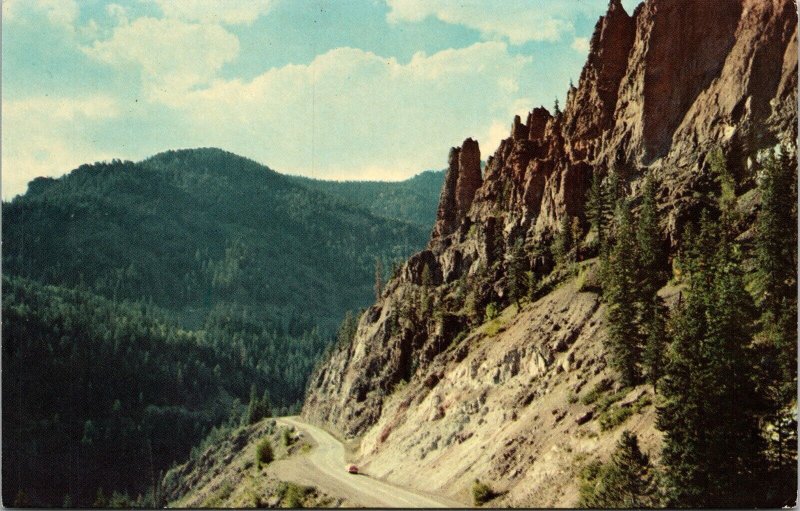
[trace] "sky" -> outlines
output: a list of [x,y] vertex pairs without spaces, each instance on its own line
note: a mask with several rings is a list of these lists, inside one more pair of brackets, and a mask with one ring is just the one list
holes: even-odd
[[[609,0],[133,0],[118,2],[95,0],[2,0],[2,196],[5,201],[24,191],[33,177],[62,175],[82,164],[115,158],[137,161],[171,148],[218,147],[253,159],[279,172],[323,179],[401,180],[425,170],[445,167],[449,148],[469,137],[478,139],[485,160],[508,135],[514,114],[524,115],[536,105],[552,106],[556,97],[563,103],[570,79],[577,84],[596,20],[606,11]],[[622,2],[629,13],[639,0],[627,0]]]

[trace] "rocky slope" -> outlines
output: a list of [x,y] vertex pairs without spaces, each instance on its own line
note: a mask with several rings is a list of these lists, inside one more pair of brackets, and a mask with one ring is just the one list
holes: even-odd
[[[713,148],[721,148],[743,193],[754,186],[752,162],[759,150],[797,139],[797,14],[790,0],[743,0],[714,2],[647,0],[629,15],[618,0],[611,0],[607,14],[599,19],[578,87],[570,90],[563,113],[534,108],[525,120],[514,118],[510,135],[489,158],[484,175],[479,172],[480,150],[473,139],[451,150],[436,223],[427,249],[410,258],[385,289],[382,298],[362,315],[353,343],[339,347],[311,379],[302,415],[348,437],[362,437],[362,459],[377,474],[414,486],[432,485],[457,495],[476,475],[499,481],[506,502],[539,506],[571,504],[575,465],[581,457],[604,455],[613,443],[614,427],[601,428],[600,414],[626,415],[607,402],[616,400],[638,411],[627,427],[641,432],[646,446],[657,446],[652,413],[640,388],[623,394],[601,384],[602,406],[577,405],[596,384],[615,380],[604,360],[602,307],[585,278],[594,271],[589,263],[578,278],[550,291],[559,276],[550,273],[554,264],[548,248],[565,215],[578,218],[582,232],[586,232],[585,197],[593,176],[602,177],[613,168],[628,181],[635,197],[644,173],[656,176],[665,239],[674,247],[684,222],[697,211],[710,180],[706,156]],[[514,316],[508,308],[500,319],[478,327],[487,304],[508,302],[508,285],[502,265],[516,240],[524,242],[528,268],[542,279],[536,299]]]

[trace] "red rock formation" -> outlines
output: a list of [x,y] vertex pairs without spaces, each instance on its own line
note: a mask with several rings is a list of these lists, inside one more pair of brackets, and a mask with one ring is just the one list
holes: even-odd
[[475,192],[482,185],[482,179],[480,165],[480,152],[478,142],[468,137],[463,143],[461,148],[451,148],[448,163],[448,168],[440,197],[440,201],[432,238],[437,239],[451,234],[465,217],[471,207]]
[[[792,0],[647,0],[629,17],[618,0],[611,0],[607,14],[598,20],[578,87],[570,89],[563,114],[554,117],[544,108],[533,108],[525,122],[515,116],[510,133],[488,160],[484,178],[480,175],[478,143],[468,138],[461,148],[452,148],[436,222],[428,249],[410,260],[399,277],[391,281],[381,304],[361,321],[354,344],[335,353],[328,365],[313,377],[303,414],[349,435],[361,433],[380,416],[383,399],[392,385],[435,358],[452,338],[441,320],[403,323],[396,318],[423,291],[445,305],[458,294],[457,283],[491,267],[498,253],[521,234],[530,245],[550,238],[565,216],[583,218],[585,194],[593,174],[604,175],[612,165],[631,178],[633,190],[644,171],[653,172],[660,180],[659,204],[666,213],[665,232],[672,240],[696,205],[696,192],[706,177],[705,156],[711,148],[720,147],[746,187],[748,160],[760,150],[797,138],[797,13]],[[421,273],[427,265],[437,288],[421,289]],[[502,290],[502,274],[491,275],[497,279],[484,288]],[[547,268],[547,260],[530,261],[533,269]],[[456,301],[450,311],[458,311],[464,304]]]

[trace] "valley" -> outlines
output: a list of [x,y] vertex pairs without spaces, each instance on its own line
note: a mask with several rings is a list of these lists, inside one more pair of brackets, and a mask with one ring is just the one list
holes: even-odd
[[[416,135],[441,133],[440,166],[400,181],[334,181],[287,174],[217,147],[169,150],[135,162],[116,159],[81,165],[60,177],[36,177],[22,194],[2,203],[2,468],[3,504],[18,507],[200,508],[353,507],[382,508],[752,508],[797,506],[798,13],[792,0],[606,0],[599,19],[587,5],[542,4],[517,13],[518,28],[504,35],[469,13],[486,5],[424,7],[378,2],[382,45],[408,44],[401,58],[344,46],[257,77],[227,81],[240,41],[228,32],[302,3],[274,5],[207,18],[194,9],[169,23],[206,23],[207,37],[231,35],[203,78],[167,103],[175,116],[201,96],[220,124],[232,111],[236,132],[276,144],[275,155],[309,175],[408,176],[408,163],[426,146]],[[558,47],[586,53],[579,77],[549,109],[516,93],[553,85],[513,80],[499,67],[554,66],[551,79],[568,78],[555,57]],[[252,118],[280,111],[296,91],[312,94],[287,106],[310,116],[306,133],[285,123],[258,134]],[[337,14],[314,8],[307,23],[318,37],[363,37],[362,31],[324,28]],[[461,113],[457,119],[425,117],[410,131],[404,118],[441,104]],[[242,51],[265,58],[283,41],[281,39],[242,38]],[[568,31],[571,45],[525,21],[528,14]],[[128,24],[124,7],[108,5],[123,31],[152,18],[145,15]],[[171,79],[143,96],[152,103],[183,81]],[[275,96],[259,97],[283,71],[292,75]],[[79,123],[97,113],[61,109],[59,115]],[[478,37],[467,53],[438,44]],[[486,113],[474,107],[465,92],[475,83]],[[387,71],[395,94],[370,82]],[[381,112],[359,123],[345,121],[373,108]],[[577,36],[588,17],[594,23],[590,39]],[[80,50],[109,59],[105,44]],[[358,104],[349,117],[337,110],[354,98]],[[360,82],[356,70],[367,62],[370,75]],[[325,83],[332,73],[344,73],[342,84]],[[516,12],[508,2],[490,16]],[[465,95],[444,93],[452,80]],[[501,50],[509,59],[479,60]],[[356,133],[365,147],[346,146]],[[305,40],[283,50],[310,49]]]

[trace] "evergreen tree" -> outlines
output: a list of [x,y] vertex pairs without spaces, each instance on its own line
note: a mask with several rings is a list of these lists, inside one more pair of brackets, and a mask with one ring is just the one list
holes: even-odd
[[608,266],[604,283],[604,297],[607,304],[608,332],[607,347],[611,357],[611,366],[618,370],[625,385],[632,385],[638,383],[639,379],[638,363],[640,358],[641,345],[638,333],[636,315],[637,308],[636,295],[636,241],[630,210],[626,203],[622,203],[617,211],[616,241],[609,255]]
[[795,396],[797,391],[797,332],[796,328],[797,306],[797,162],[796,155],[783,147],[779,155],[769,154],[765,160],[759,185],[762,200],[757,222],[756,256],[757,264],[756,282],[764,335],[774,353],[776,399],[778,403],[785,404]]
[[526,296],[527,288],[527,273],[526,275],[527,263],[523,246],[523,240],[520,236],[515,242],[509,255],[507,264],[508,272],[507,276],[510,296],[519,309],[521,299]]
[[565,213],[562,217],[559,231],[557,233],[553,245],[553,252],[558,263],[566,264],[571,261],[571,253],[574,241],[572,237],[571,221],[569,215]]
[[797,280],[795,271],[797,267],[797,167],[796,151],[782,146],[777,155],[771,152],[765,159],[758,184],[761,194],[761,205],[756,224],[757,237],[755,246],[756,264],[755,290],[759,306],[761,331],[760,340],[764,360],[761,385],[767,397],[769,411],[766,418],[775,433],[768,436],[772,472],[769,477],[774,506],[790,505],[796,496],[797,480],[797,420],[792,403],[796,402],[797,384]]
[[753,331],[754,305],[743,284],[738,248],[724,239],[727,226],[717,229],[708,215],[704,213],[697,239],[686,240],[689,273],[687,292],[671,323],[672,342],[661,387],[664,400],[658,411],[658,427],[665,433],[662,454],[667,505],[681,507],[745,507],[764,502],[763,494],[758,493],[763,472],[762,442],[759,435],[758,414],[762,407],[753,381],[756,371],[750,345]]
[[643,338],[645,342],[644,350],[642,356],[643,365],[646,371],[646,378],[656,391],[658,382],[662,375],[664,359],[664,355],[667,345],[667,334],[666,327],[667,309],[663,301],[659,296],[655,295],[651,306],[652,314],[647,318],[647,322],[643,324]]
[[594,173],[592,177],[592,181],[587,199],[585,210],[592,229],[595,230],[598,247],[601,252],[603,251],[609,210],[609,206],[605,201],[606,197],[603,189],[602,180],[598,174]]
[[653,468],[647,455],[641,452],[636,435],[628,431],[624,431],[609,462],[604,465],[593,465],[584,471],[580,492],[579,506],[591,508],[644,508],[653,507],[657,504],[656,500]]
[[662,301],[656,293],[666,279],[663,267],[665,259],[660,232],[655,193],[656,188],[652,176],[648,175],[645,179],[642,202],[636,228],[638,281],[636,287],[638,295],[639,324],[642,338],[645,344],[643,362],[648,375],[647,379],[655,387],[661,371],[662,353],[666,343],[664,323],[665,308]]
[[580,220],[577,216],[572,218],[571,227],[570,225],[571,233],[571,237],[573,242],[573,246],[572,250],[574,253],[573,257],[575,261],[581,261],[581,244],[582,230]]

